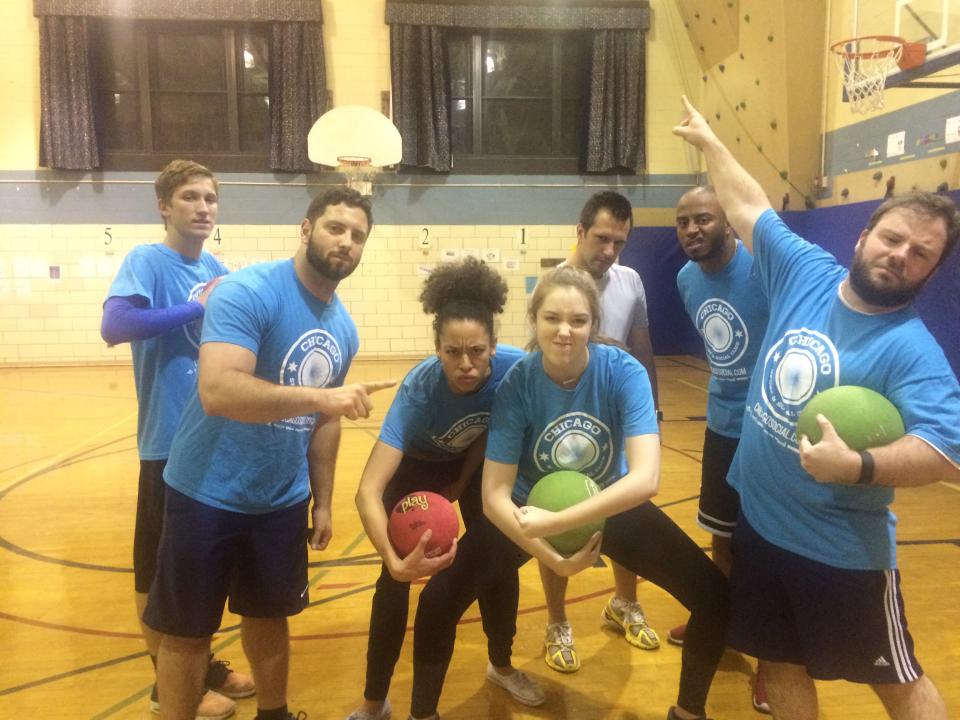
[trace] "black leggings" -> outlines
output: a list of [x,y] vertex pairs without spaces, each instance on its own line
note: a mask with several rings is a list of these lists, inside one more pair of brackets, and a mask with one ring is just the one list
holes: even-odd
[[[665,589],[691,612],[683,646],[678,705],[693,713],[704,714],[706,698],[724,648],[729,612],[727,580],[721,572],[685,533],[652,502],[647,503],[608,518],[604,531],[601,551],[614,561]],[[505,577],[513,574],[530,558],[484,517],[475,523],[460,540],[454,564],[431,579],[421,593],[415,622],[413,691],[411,712],[414,717],[426,717],[436,712],[446,672],[453,652],[458,622],[473,600]]]
[[[399,658],[405,634],[408,615],[410,584],[395,580],[390,574],[383,563],[372,602],[368,643],[365,700],[382,701],[386,699],[395,665]],[[516,630],[516,620],[519,597],[519,578],[515,569],[502,575],[479,596],[479,603],[483,627],[488,639],[488,658],[496,667],[510,665],[512,643]],[[441,492],[458,479],[463,459],[443,462],[428,462],[404,456],[396,473],[387,486],[383,495],[384,506],[388,515],[399,500],[410,492],[421,490]],[[478,519],[483,517],[482,508],[480,473],[479,468],[459,499],[460,511],[468,528],[473,527]]]

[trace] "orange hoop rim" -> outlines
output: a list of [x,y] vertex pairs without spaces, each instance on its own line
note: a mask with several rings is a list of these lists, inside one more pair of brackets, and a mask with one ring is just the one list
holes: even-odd
[[[904,38],[890,35],[866,35],[839,40],[831,45],[830,51],[849,60],[862,59],[878,59],[890,56],[896,52],[898,48],[903,48],[907,42]],[[851,43],[859,43],[867,40],[872,40],[892,43],[891,47],[882,50],[868,51],[849,51],[844,48]]]
[[370,166],[371,162],[371,158],[362,156],[353,156],[347,155],[345,156],[338,156],[337,160],[341,166],[350,167],[361,167]]

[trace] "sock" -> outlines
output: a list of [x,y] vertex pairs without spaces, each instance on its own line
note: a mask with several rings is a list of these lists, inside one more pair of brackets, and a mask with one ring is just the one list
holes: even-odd
[[286,704],[281,707],[267,710],[258,707],[257,715],[255,720],[288,720],[289,714],[287,706]]

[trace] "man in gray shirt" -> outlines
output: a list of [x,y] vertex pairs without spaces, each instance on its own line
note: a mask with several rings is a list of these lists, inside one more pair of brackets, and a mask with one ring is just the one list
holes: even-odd
[[[600,334],[622,343],[647,371],[655,403],[658,403],[657,377],[649,331],[645,291],[637,271],[616,263],[632,228],[632,208],[628,199],[615,192],[605,191],[594,194],[582,209],[577,230],[577,245],[565,263],[586,271],[594,278],[600,292],[601,308]],[[575,672],[581,666],[573,643],[572,630],[565,613],[566,578],[557,575],[541,564],[540,571],[548,612],[548,621],[545,640],[545,663],[558,672]],[[651,650],[659,648],[659,637],[648,625],[636,595],[637,575],[611,561],[617,591],[603,610],[602,617],[607,624],[622,632],[629,643],[642,649]],[[663,415],[657,410],[658,421]]]

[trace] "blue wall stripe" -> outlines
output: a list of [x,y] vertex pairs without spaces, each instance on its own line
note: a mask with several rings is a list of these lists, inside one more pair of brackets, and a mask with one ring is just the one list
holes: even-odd
[[[944,132],[946,118],[960,114],[960,90],[933,99],[917,103],[906,108],[869,118],[861,122],[829,132],[826,136],[826,172],[831,176],[898,164],[902,162],[951,153],[960,152],[960,143],[945,144]],[[887,135],[906,130],[904,155],[887,158]],[[872,158],[869,153],[874,149],[880,154]],[[909,89],[894,89],[893,92],[909,92]]]
[[[472,175],[438,176],[383,174],[374,187],[374,212],[376,223],[394,225],[430,223],[466,225],[543,224],[574,224],[586,197],[601,189],[614,189],[627,196],[635,207],[673,208],[684,191],[697,183],[697,175],[601,176],[506,176]],[[0,172],[0,224],[142,224],[158,222],[152,173],[62,173],[41,170]],[[316,176],[229,173],[220,175],[222,205],[219,220],[224,224],[257,225],[296,224],[301,218],[312,197],[330,185],[339,184],[339,174]]]

